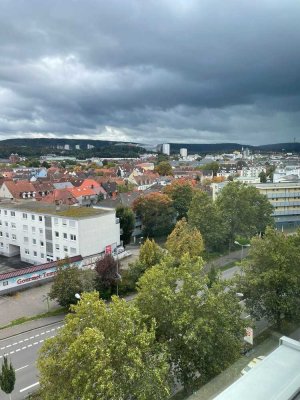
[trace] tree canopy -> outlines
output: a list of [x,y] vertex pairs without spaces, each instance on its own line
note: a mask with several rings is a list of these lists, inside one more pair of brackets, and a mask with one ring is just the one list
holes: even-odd
[[166,248],[171,254],[175,259],[180,260],[184,254],[188,254],[192,258],[201,256],[204,250],[204,245],[203,240],[201,234],[198,229],[195,228],[188,225],[186,220],[182,219],[176,223],[175,227],[171,233],[168,237],[166,243]]
[[194,190],[190,183],[186,182],[182,183],[183,182],[174,181],[171,185],[167,185],[164,189],[164,193],[168,195],[173,201],[173,206],[177,213],[177,218],[178,220],[184,217],[187,217],[187,213],[193,196]]
[[164,176],[172,176],[173,174],[173,172],[172,167],[168,161],[161,161],[155,168],[155,170],[159,175]]
[[243,268],[243,273],[239,278],[239,290],[244,294],[246,305],[252,317],[258,319],[265,318],[280,327],[282,318],[291,319],[300,317],[300,232],[295,236],[287,236],[272,229],[268,228],[265,235],[261,238],[257,237],[252,240],[248,258]]
[[72,307],[73,313],[66,316],[66,323],[54,338],[47,340],[42,347],[38,363],[40,374],[41,400],[62,400],[69,399],[96,400],[132,400],[159,400],[168,399],[170,395],[169,367],[164,347],[155,342],[155,323],[151,319],[147,325],[143,322],[143,316],[137,308],[116,297],[113,298],[109,308],[99,297],[96,292],[83,294],[79,304]]
[[216,204],[228,229],[228,237],[229,243],[233,243],[235,236],[239,235],[246,238],[250,238],[259,233],[263,233],[268,225],[273,225],[272,212],[273,208],[267,197],[259,192],[257,188],[236,182],[229,182],[222,190],[216,200]]
[[3,357],[3,362],[0,374],[0,387],[2,391],[7,394],[11,394],[14,389],[16,378],[15,371],[13,367],[11,361],[9,364],[6,356]]
[[67,267],[58,266],[57,273],[52,284],[49,295],[50,299],[56,299],[61,306],[66,307],[77,302],[75,295],[77,293],[79,294],[87,291],[91,291],[95,289],[95,272],[91,270],[82,270],[75,266],[72,265]]
[[135,225],[135,217],[133,212],[131,208],[121,205],[116,208],[116,217],[120,219],[120,228],[122,232],[121,237],[123,241],[124,245],[129,244]]
[[138,294],[136,298],[136,303],[142,314],[147,316],[150,324],[154,317],[156,324],[156,339],[167,346],[170,356],[170,360],[176,380],[183,384],[185,388],[194,388],[207,381],[226,367],[239,356],[245,324],[241,317],[241,309],[235,296],[232,292],[224,290],[224,286],[219,282],[212,285],[210,290],[207,285],[208,279],[204,275],[202,269],[202,262],[200,258],[192,260],[186,254],[178,267],[174,267],[173,260],[166,258],[159,264],[146,271],[138,283]]
[[188,213],[188,217],[189,225],[198,229],[203,237],[205,246],[207,249],[214,250],[219,250],[223,247],[227,240],[227,231],[225,222],[219,209],[212,199],[206,192],[196,191],[193,197]]
[[150,237],[161,236],[169,233],[174,225],[174,222],[176,214],[172,201],[167,195],[159,193],[152,193],[142,196],[136,199],[133,204],[133,209],[140,218],[141,218],[143,227],[143,234]]

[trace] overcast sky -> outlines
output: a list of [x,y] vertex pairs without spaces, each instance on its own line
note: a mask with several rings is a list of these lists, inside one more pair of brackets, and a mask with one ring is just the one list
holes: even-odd
[[0,138],[31,137],[59,137],[119,140],[152,143],[172,142],[201,143],[234,142],[252,145],[300,140],[300,0],[149,0],[0,0]]

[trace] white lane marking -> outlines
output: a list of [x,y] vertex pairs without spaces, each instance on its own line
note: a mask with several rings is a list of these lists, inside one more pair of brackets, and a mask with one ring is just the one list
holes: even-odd
[[19,348],[20,349],[16,349],[15,352],[18,352],[22,350]]
[[24,366],[19,368],[15,370],[15,372],[19,371],[29,366],[30,365],[26,365]]
[[[8,349],[9,348],[13,346],[17,345],[35,338],[45,334],[48,333],[49,333],[62,328],[62,326],[58,326],[60,327],[54,328],[52,329],[30,337],[31,338],[26,338],[17,342],[15,342],[6,346],[0,348],[0,350]],[[46,339],[43,339],[38,342],[34,342],[33,345],[35,345],[39,343],[41,343]],[[28,344],[27,347],[22,347],[22,350],[32,346],[32,344]],[[52,338],[56,336],[55,335],[53,335],[48,338]],[[0,356],[1,359],[3,357],[1,356]],[[20,350],[16,350],[16,352],[18,351]],[[14,353],[10,353],[8,354],[12,354]]]
[[33,384],[20,390],[20,394],[21,393],[29,389],[31,389],[31,388],[36,386],[39,385],[39,382],[37,382]]

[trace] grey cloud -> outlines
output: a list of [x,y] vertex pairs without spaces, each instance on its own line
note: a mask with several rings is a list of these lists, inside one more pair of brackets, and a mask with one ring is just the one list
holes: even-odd
[[253,144],[283,141],[298,137],[300,101],[300,56],[298,49],[300,34],[300,3],[290,0],[283,2],[276,0],[248,1],[244,2],[213,0],[177,0],[152,0],[141,2],[134,0],[112,1],[92,0],[45,1],[35,0],[3,0],[0,4],[0,133],[3,138],[27,134],[34,135],[103,138],[141,141],[208,142],[236,142]]

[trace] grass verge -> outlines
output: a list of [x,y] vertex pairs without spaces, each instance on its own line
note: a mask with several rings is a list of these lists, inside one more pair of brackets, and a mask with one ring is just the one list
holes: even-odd
[[44,313],[33,316],[27,317],[22,317],[14,320],[10,323],[4,326],[0,327],[0,331],[1,330],[19,325],[24,323],[27,322],[36,320],[53,316],[55,316],[67,313],[67,309],[65,308],[58,308],[58,309]]

